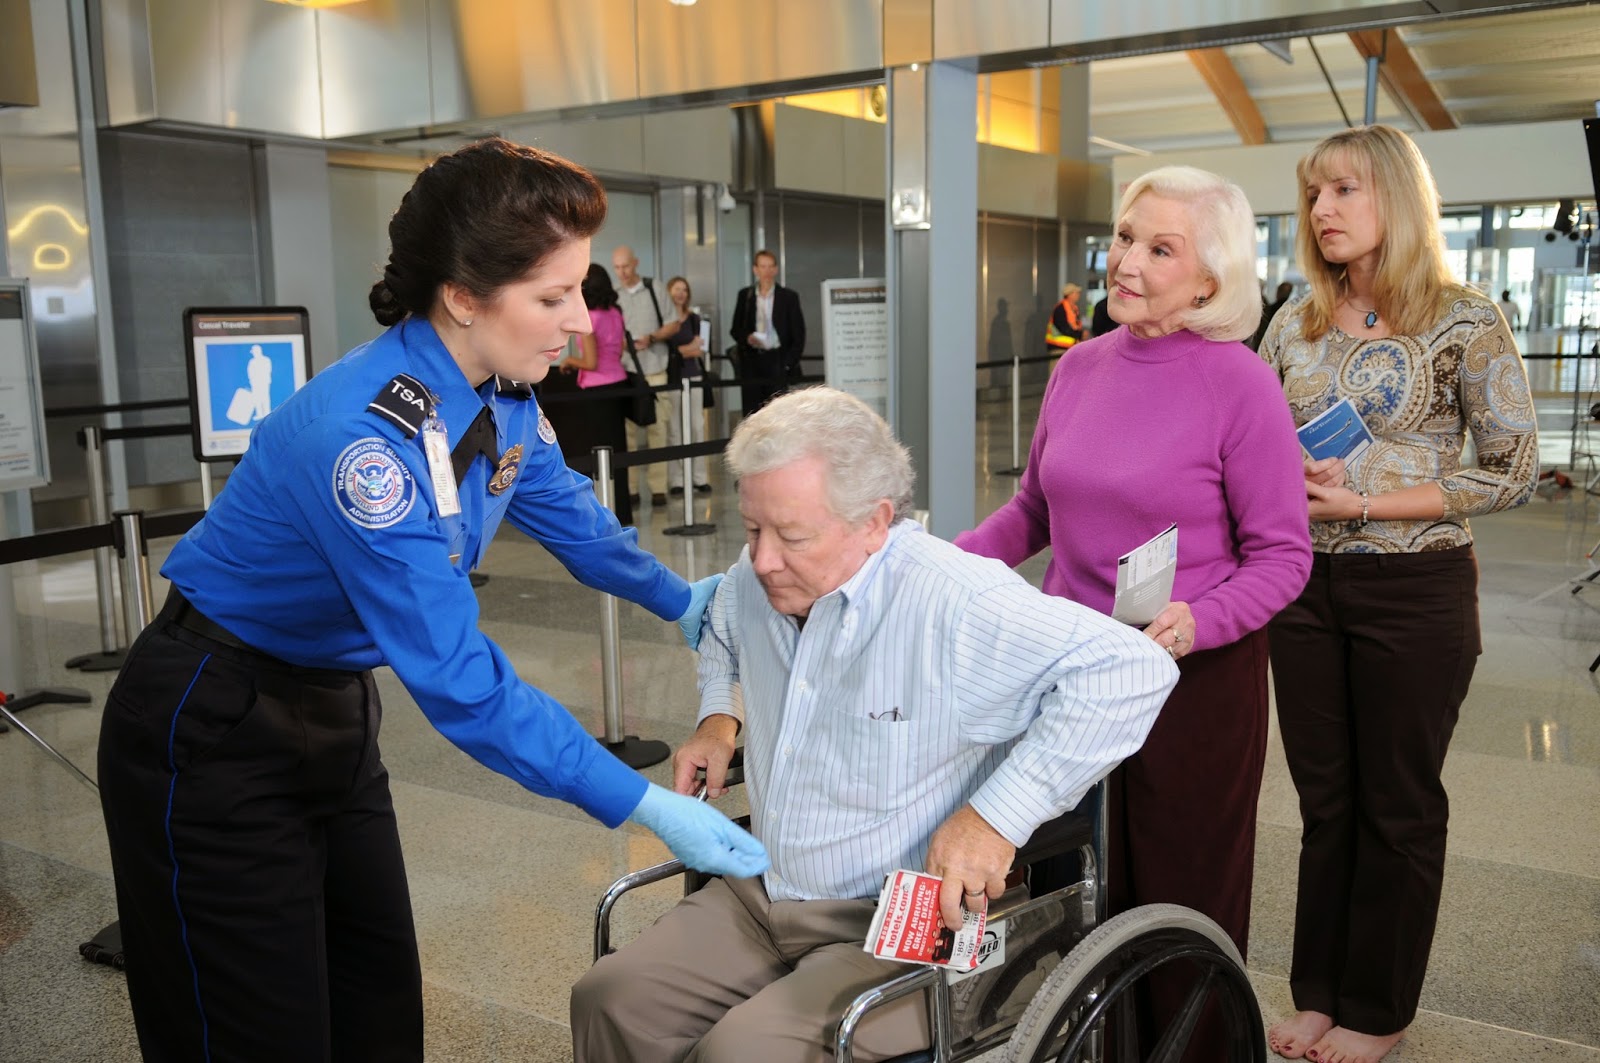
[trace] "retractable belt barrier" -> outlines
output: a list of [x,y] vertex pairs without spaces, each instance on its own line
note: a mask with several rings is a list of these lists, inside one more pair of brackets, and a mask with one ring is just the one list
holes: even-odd
[[1021,427],[1020,399],[1021,393],[1021,366],[1031,364],[1054,363],[1060,354],[1023,357],[1017,355],[1010,359],[978,362],[975,368],[982,369],[998,368],[1010,365],[1011,371],[1010,391],[1011,399],[1012,443],[1012,464],[1009,468],[994,470],[994,475],[1020,476],[1024,470],[1020,445]]

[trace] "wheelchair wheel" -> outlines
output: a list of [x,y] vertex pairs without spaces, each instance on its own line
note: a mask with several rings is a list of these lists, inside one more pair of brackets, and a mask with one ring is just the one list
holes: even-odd
[[[1230,1063],[1265,1063],[1267,1057],[1259,1006],[1235,946],[1218,925],[1200,913],[1176,904],[1146,905],[1121,914],[1095,929],[1058,965],[1030,1003],[1007,1046],[1006,1063],[1097,1063],[1106,1031],[1114,1031],[1115,1055],[1104,1063],[1179,1063],[1207,1003],[1215,1003],[1227,1034]],[[1180,1010],[1144,1059],[1139,1056],[1135,1015],[1135,991],[1153,970],[1170,965],[1175,971],[1192,972],[1194,977]]]

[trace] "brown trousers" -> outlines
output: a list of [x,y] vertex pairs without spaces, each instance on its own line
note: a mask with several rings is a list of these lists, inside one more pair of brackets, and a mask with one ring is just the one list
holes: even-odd
[[1303,824],[1291,983],[1296,1008],[1324,1012],[1349,1029],[1379,1036],[1401,1031],[1414,1019],[1438,913],[1446,845],[1448,800],[1440,778],[1445,754],[1481,648],[1475,558],[1470,546],[1428,553],[1316,555],[1308,588],[1270,625],[1271,655],[1280,723],[1288,764],[1299,795]]
[[[1150,903],[1175,903],[1195,909],[1217,922],[1245,956],[1248,936],[1258,801],[1264,766],[1267,725],[1267,645],[1265,631],[1256,631],[1227,646],[1193,653],[1180,659],[1181,678],[1163,707],[1143,747],[1114,771],[1109,780],[1108,897],[1112,914]],[[1147,1051],[1191,988],[1184,972],[1156,972],[1140,1010]],[[1186,1063],[1227,1059],[1224,1029],[1213,1008],[1202,1019],[1183,1058]]]
[[[872,958],[862,948],[875,900],[770,902],[759,879],[718,879],[684,900],[620,952],[603,958],[575,984],[570,1002],[574,1063],[745,1063],[813,1063],[831,1059],[835,1028],[847,1005],[863,991],[912,970],[908,966]],[[857,1030],[856,1059],[875,1060],[928,1048],[928,1023],[921,993],[875,1010]]]

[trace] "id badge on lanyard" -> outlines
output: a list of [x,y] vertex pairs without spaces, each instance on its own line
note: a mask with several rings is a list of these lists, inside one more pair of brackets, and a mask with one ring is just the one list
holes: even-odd
[[460,518],[461,508],[445,425],[435,411],[429,415],[422,425],[423,444],[428,464],[437,513],[444,525],[449,542],[450,562],[455,565],[459,560],[462,552],[464,532]]

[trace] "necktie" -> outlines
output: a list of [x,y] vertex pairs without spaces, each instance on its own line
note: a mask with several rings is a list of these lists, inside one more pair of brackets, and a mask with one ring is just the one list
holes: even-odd
[[452,451],[451,459],[456,481],[459,486],[479,453],[485,454],[491,465],[498,465],[497,437],[492,416],[488,407],[484,405],[460,438]]

